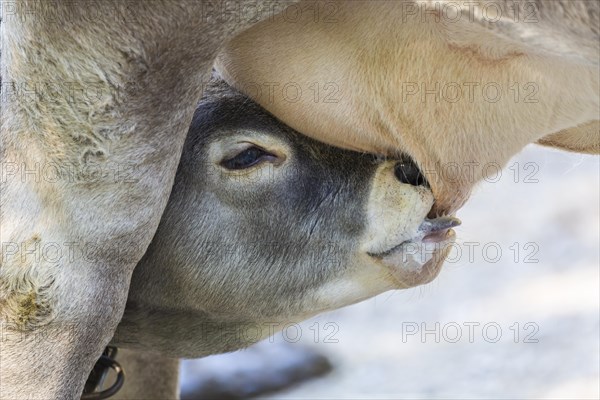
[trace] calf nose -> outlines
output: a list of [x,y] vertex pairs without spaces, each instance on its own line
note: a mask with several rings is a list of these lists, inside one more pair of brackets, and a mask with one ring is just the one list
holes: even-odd
[[[410,163],[401,159],[387,160],[379,165],[372,179],[372,184],[367,203],[367,227],[365,231],[365,241],[362,247],[368,252],[378,254],[389,250],[408,240],[412,240],[430,209],[434,200],[432,192],[425,186],[415,186],[409,182],[415,181],[418,185],[418,168],[412,168]],[[399,181],[404,182],[410,184],[400,184]]]
[[398,180],[403,183],[415,186],[429,186],[429,185],[426,179],[412,159],[405,157],[395,164],[394,171],[395,175]]

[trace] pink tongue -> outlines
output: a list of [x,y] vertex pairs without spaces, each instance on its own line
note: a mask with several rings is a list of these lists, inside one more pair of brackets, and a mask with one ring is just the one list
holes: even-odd
[[423,237],[422,242],[440,242],[446,239],[447,233],[449,229],[444,229],[442,230],[433,232],[433,233],[428,234]]

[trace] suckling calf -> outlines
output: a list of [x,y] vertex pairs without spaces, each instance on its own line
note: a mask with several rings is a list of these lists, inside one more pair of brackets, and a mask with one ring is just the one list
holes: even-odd
[[449,216],[432,220],[425,218],[433,203],[433,195],[418,168],[407,157],[383,160],[372,155],[335,148],[304,136],[284,125],[251,100],[217,78],[207,89],[195,113],[169,201],[152,244],[134,271],[126,311],[112,343],[119,346],[158,351],[173,357],[198,357],[245,347],[249,336],[272,334],[286,322],[302,320],[320,312],[348,305],[388,290],[410,287],[429,282],[437,275],[454,236],[452,228],[460,222]]

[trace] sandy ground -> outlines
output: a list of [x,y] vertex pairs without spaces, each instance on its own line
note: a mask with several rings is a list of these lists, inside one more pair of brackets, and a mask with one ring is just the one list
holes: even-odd
[[297,334],[301,334],[298,343],[311,347],[326,355],[333,365],[333,371],[325,376],[264,398],[272,399],[427,398],[463,399],[468,398],[563,398],[600,399],[600,226],[600,161],[598,157],[576,155],[530,146],[509,164],[497,181],[482,184],[459,215],[464,224],[457,229],[458,243],[440,276],[429,285],[409,290],[388,292],[370,300],[312,319],[275,336],[273,342],[295,341]]

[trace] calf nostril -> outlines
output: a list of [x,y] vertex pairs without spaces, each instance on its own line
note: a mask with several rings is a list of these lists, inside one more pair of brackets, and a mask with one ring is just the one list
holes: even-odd
[[394,172],[396,177],[399,181],[403,183],[408,184],[415,186],[428,186],[428,182],[416,164],[411,160],[407,158],[403,158],[395,165]]

